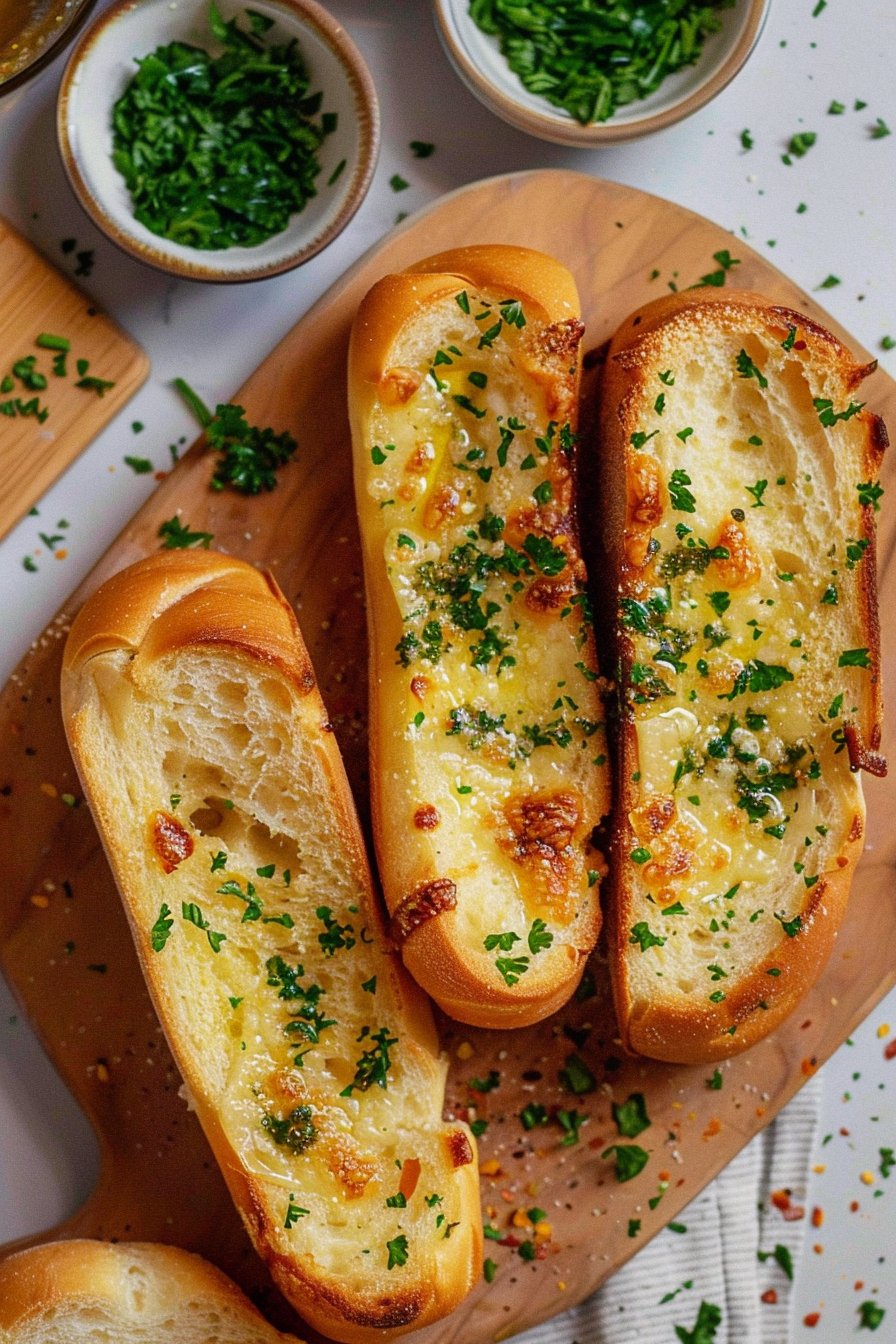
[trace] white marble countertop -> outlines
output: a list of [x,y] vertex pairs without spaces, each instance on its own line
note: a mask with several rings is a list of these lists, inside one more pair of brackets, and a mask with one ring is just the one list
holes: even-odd
[[[143,345],[154,363],[151,378],[131,403],[41,500],[39,517],[27,517],[0,545],[0,675],[4,680],[29,644],[154,487],[153,476],[132,474],[122,457],[136,451],[162,468],[170,462],[168,444],[195,437],[195,427],[169,383],[184,374],[210,404],[227,399],[270,349],[342,271],[392,227],[399,211],[413,211],[449,190],[489,175],[539,167],[568,167],[642,188],[704,214],[761,250],[808,292],[834,274],[841,282],[823,293],[826,307],[896,375],[896,352],[881,348],[882,337],[896,334],[896,92],[889,53],[896,49],[895,0],[775,0],[758,48],[738,78],[710,105],[677,127],[630,145],[585,152],[554,147],[509,128],[478,103],[454,75],[441,48],[426,0],[329,0],[328,6],[359,45],[371,69],[383,106],[383,147],[373,187],[352,223],[330,248],[290,275],[244,287],[208,286],[168,279],[123,256],[90,225],[65,181],[55,144],[55,101],[62,59],[0,104],[0,210],[52,260],[71,271],[59,243],[70,236],[97,258],[86,287]],[[896,1037],[896,990],[824,1069],[824,1105],[789,1338],[839,1344],[856,1335],[858,1302],[872,1297],[889,1311],[878,1340],[896,1341],[896,1255],[890,1256],[892,1186],[880,1175],[880,1147],[896,1148],[896,1060],[886,1061],[884,1047]],[[50,1226],[77,1208],[92,1185],[97,1167],[96,1143],[0,981],[0,1242]],[[41,547],[38,532],[61,516],[71,521],[63,563]],[[804,158],[782,164],[786,141],[799,130],[816,131],[817,141]],[[436,143],[433,157],[417,161],[407,147],[412,138]],[[895,130],[890,137],[871,137],[878,117]],[[396,172],[411,184],[397,195],[388,182]],[[755,148],[742,149],[742,130],[749,129]],[[827,113],[833,99],[848,109],[840,116]],[[34,556],[37,573],[24,571],[23,556]],[[823,1210],[824,1224],[813,1227],[812,1209]],[[146,426],[137,438],[130,427],[135,419]]]

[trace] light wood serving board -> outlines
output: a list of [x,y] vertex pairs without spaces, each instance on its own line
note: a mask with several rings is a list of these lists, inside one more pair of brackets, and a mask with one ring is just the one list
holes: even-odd
[[[158,547],[158,525],[179,510],[183,521],[214,534],[217,547],[269,566],[296,607],[363,815],[366,809],[365,642],[360,556],[352,493],[345,388],[346,341],[358,301],[376,279],[432,253],[463,244],[505,241],[546,250],[569,266],[577,279],[587,323],[586,349],[599,346],[630,311],[674,282],[682,288],[718,267],[712,255],[724,248],[740,259],[728,283],[755,289],[816,317],[847,340],[859,357],[868,357],[813,301],[743,243],[701,217],[632,189],[570,172],[540,171],[497,178],[460,190],[408,222],[356,265],[281,342],[236,397],[255,423],[293,431],[301,449],[274,492],[256,500],[208,490],[213,463],[199,442],[157,490],[19,666],[0,700],[0,951],[5,971],[58,1068],[97,1130],[102,1149],[101,1176],[92,1198],[67,1223],[33,1240],[75,1235],[160,1240],[198,1250],[234,1276],[279,1326],[309,1335],[272,1288],[238,1221],[199,1127],[178,1096],[179,1081],[145,991],[120,904],[87,808],[66,806],[60,795],[79,792],[59,718],[57,688],[63,643],[72,615],[102,579]],[[723,1090],[707,1089],[708,1067],[690,1068],[622,1057],[600,959],[592,964],[598,994],[532,1029],[492,1033],[439,1022],[451,1064],[446,1107],[457,1114],[476,1100],[490,1127],[480,1142],[485,1216],[507,1232],[513,1210],[537,1205],[548,1211],[554,1234],[543,1258],[527,1264],[510,1247],[485,1243],[499,1270],[491,1287],[482,1283],[449,1319],[414,1336],[422,1344],[483,1344],[537,1323],[588,1295],[683,1207],[785,1103],[896,981],[896,784],[866,778],[868,841],[845,925],[823,979],[779,1032],[723,1068]],[[652,1152],[648,1166],[636,1180],[618,1185],[601,1153],[615,1138],[609,1103],[643,1091],[653,1126],[637,1140]],[[577,1146],[562,1147],[556,1124],[525,1132],[517,1116],[528,1101],[577,1108],[590,1116]],[[896,600],[896,508],[881,513],[881,605],[886,617]],[[574,1098],[558,1084],[558,1070],[575,1050],[598,1080],[594,1093]],[[862,388],[869,405],[896,425],[896,384],[879,371]],[[884,620],[884,665],[889,686],[896,684],[896,623]],[[497,1069],[502,1084],[484,1096],[467,1085]],[[654,1211],[647,1204],[666,1178],[670,1186]],[[883,746],[896,759],[892,714]],[[896,463],[888,461],[884,481],[893,491]],[[631,1217],[642,1220],[638,1238],[627,1236]]]
[[[26,403],[36,396],[49,413],[43,424],[34,416],[0,416],[0,537],[4,536],[128,401],[148,376],[149,362],[142,350],[61,272],[46,261],[27,241],[0,218],[0,368],[1,380],[23,356],[37,355],[36,371],[47,377],[47,389],[29,392],[16,378],[14,390],[0,394],[0,403],[17,398]],[[44,332],[64,337],[72,343],[65,377],[52,373],[54,351],[36,347],[35,338]],[[88,374],[115,384],[100,397],[95,390],[76,387],[78,359],[89,360]]]

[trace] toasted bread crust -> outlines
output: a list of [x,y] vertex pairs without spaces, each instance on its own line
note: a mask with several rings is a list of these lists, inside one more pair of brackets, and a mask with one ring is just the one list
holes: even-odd
[[[408,380],[396,394],[402,401],[417,389],[409,370],[393,371],[396,343],[417,324],[425,324],[436,306],[464,290],[522,303],[529,332],[545,333],[544,367],[534,358],[527,371],[533,382],[540,385],[557,421],[575,427],[580,327],[578,297],[570,273],[551,258],[524,248],[484,245],[442,253],[377,283],[362,303],[353,326],[349,366],[349,397],[355,455],[356,493],[364,543],[371,659],[370,738],[374,837],[385,896],[396,923],[404,962],[415,978],[451,1016],[475,1025],[502,1027],[530,1025],[559,1008],[573,993],[598,934],[601,918],[596,886],[578,901],[570,939],[539,955],[515,984],[505,983],[494,969],[494,958],[483,958],[481,932],[475,945],[465,935],[464,885],[456,874],[434,864],[420,831],[430,829],[438,838],[439,812],[429,805],[425,827],[404,824],[394,781],[411,769],[397,748],[396,705],[405,693],[393,650],[403,634],[400,612],[392,599],[383,569],[382,514],[368,492],[370,426],[382,407],[391,376]],[[578,557],[577,497],[571,467],[557,452],[547,461],[556,507],[562,510],[562,530],[573,556]],[[584,803],[583,830],[592,831],[608,804],[605,780]],[[444,891],[420,913],[418,897],[447,882],[455,888],[449,899]],[[571,353],[560,376],[551,342],[568,342]],[[579,654],[593,667],[593,644]],[[589,864],[602,872],[603,860],[595,853]]]
[[[617,816],[606,905],[614,995],[624,1043],[630,1050],[672,1062],[705,1063],[741,1052],[774,1029],[814,985],[830,954],[845,912],[852,875],[863,849],[864,811],[860,788],[855,790],[842,844],[826,865],[802,910],[799,936],[781,938],[766,956],[723,981],[723,999],[716,1003],[664,993],[661,980],[651,995],[634,996],[631,981],[632,959],[644,954],[632,949],[634,920],[646,918],[635,902],[636,867],[629,855],[639,843],[628,821],[644,798],[639,786],[640,757],[635,714],[629,703],[622,703],[617,762]],[[676,349],[681,363],[721,329],[762,332],[779,346],[794,328],[810,368],[852,392],[875,366],[858,364],[838,339],[805,316],[749,293],[720,291],[666,297],[636,312],[621,326],[611,342],[600,392],[599,428],[605,547],[611,561],[612,584],[619,600],[643,595],[650,558],[650,538],[669,508],[665,489],[631,441],[645,423],[645,407],[661,389],[655,372],[671,362],[669,350]],[[856,710],[842,732],[852,770],[887,771],[878,750],[881,738],[880,646],[876,588],[874,509],[867,505],[856,511],[862,521],[857,533],[866,548],[854,592],[859,624],[868,659]],[[864,480],[876,481],[888,436],[880,418],[865,408],[852,418],[865,431],[860,458]],[[634,640],[617,621],[616,654],[624,683],[629,680],[634,654]],[[698,496],[702,481],[691,482]]]
[[[89,1240],[73,1240],[46,1244],[21,1251],[0,1262],[0,1329],[9,1332],[8,1344],[27,1337],[31,1342],[41,1337],[33,1333],[44,1316],[54,1334],[66,1313],[89,1309],[98,1314],[96,1319],[118,1331],[115,1338],[125,1344],[134,1337],[132,1327],[142,1340],[147,1322],[157,1325],[167,1317],[163,1330],[172,1344],[188,1337],[175,1332],[189,1330],[192,1313],[205,1308],[225,1323],[231,1344],[278,1344],[296,1340],[272,1328],[232,1281],[209,1262],[180,1248],[146,1243],[111,1243]],[[136,1276],[142,1290],[138,1313],[133,1310],[131,1284]]]
[[[390,946],[344,770],[294,614],[272,579],[245,563],[210,551],[154,555],[114,577],[97,592],[74,621],[63,661],[63,710],[71,748],[123,897],[143,970],[177,1065],[188,1086],[200,1120],[251,1237],[281,1290],[305,1318],[329,1337],[353,1343],[373,1337],[388,1338],[439,1319],[460,1302],[478,1277],[481,1254],[481,1220],[474,1150],[468,1142],[469,1162],[458,1168],[451,1159],[450,1139],[465,1126],[441,1124],[443,1075],[434,1023],[424,995],[388,951]],[[292,730],[309,744],[323,780],[321,792],[331,844],[354,877],[364,942],[379,946],[376,997],[390,1004],[400,1041],[423,1095],[432,1101],[426,1124],[442,1132],[444,1152],[438,1163],[441,1191],[457,1205],[459,1224],[447,1246],[439,1242],[439,1275],[427,1273],[422,1260],[408,1257],[406,1273],[371,1278],[369,1291],[348,1286],[342,1273],[327,1273],[309,1252],[285,1253],[282,1185],[272,1184],[247,1166],[224,1126],[219,1096],[183,1023],[181,1004],[184,988],[169,971],[170,959],[154,950],[141,892],[134,882],[131,833],[122,831],[120,798],[107,788],[96,761],[97,739],[95,669],[124,652],[129,656],[123,676],[146,693],[159,666],[190,652],[226,653],[235,671],[261,681],[268,676],[294,692]],[[210,880],[209,894],[221,878]]]

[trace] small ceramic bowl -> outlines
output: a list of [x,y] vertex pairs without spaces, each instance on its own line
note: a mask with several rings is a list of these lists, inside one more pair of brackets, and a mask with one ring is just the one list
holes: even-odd
[[497,39],[482,32],[469,15],[470,0],[433,0],[437,28],[450,61],[463,82],[490,110],[515,127],[546,140],[573,147],[590,148],[631,140],[663,129],[688,116],[716,96],[736,75],[754,48],[767,16],[770,0],[735,0],[734,8],[721,11],[722,31],[707,38],[698,62],[666,78],[654,94],[618,109],[607,121],[582,125],[563,109],[526,90],[501,53]]
[[182,278],[220,282],[252,281],[288,271],[313,257],[338,235],[358,209],[372,180],[379,148],[379,107],[372,79],[359,52],[343,28],[314,0],[218,0],[223,19],[244,18],[246,7],[275,21],[264,37],[268,44],[297,38],[310,74],[310,91],[324,90],[322,112],[338,113],[337,129],[326,137],[318,152],[322,169],[316,180],[318,194],[291,218],[287,228],[259,245],[210,251],[191,248],[154,234],[134,218],[130,193],[112,161],[112,108],[137,70],[134,61],[177,39],[216,53],[221,49],[209,33],[209,0],[115,0],[80,37],[64,72],[57,109],[57,135],[64,166],[79,200],[99,228],[122,249],[151,266]]

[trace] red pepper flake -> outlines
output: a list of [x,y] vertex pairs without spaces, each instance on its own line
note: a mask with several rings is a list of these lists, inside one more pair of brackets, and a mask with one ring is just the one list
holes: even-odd
[[823,1247],[820,1243],[813,1244],[813,1252],[819,1255],[823,1253]]
[[817,1206],[813,1208],[811,1219],[812,1227],[819,1228],[823,1225],[824,1217],[823,1210]]
[[499,1245],[513,1249],[517,1248],[522,1244],[521,1239],[516,1237],[512,1234],[508,1234],[498,1242]]
[[858,1201],[854,1200],[850,1203],[850,1212],[857,1212],[860,1206]]
[[790,1206],[790,1195],[789,1191],[782,1189],[772,1193],[771,1198],[772,1205],[782,1211],[786,1211]]
[[808,1029],[811,1025],[811,1019],[806,1019],[801,1025],[801,1029]]
[[768,1304],[776,1304],[778,1299],[776,1290],[774,1288],[770,1288],[761,1295],[761,1302]]
[[802,1220],[805,1216],[805,1208],[801,1206],[793,1205],[782,1211],[783,1221],[797,1221]]
[[846,1137],[850,1136],[850,1131],[846,1128],[841,1127],[839,1131],[840,1135]]
[[820,1312],[813,1312],[805,1316],[803,1321],[804,1327],[813,1328],[820,1322]]
[[854,1291],[861,1291],[864,1287],[864,1281],[859,1280],[854,1283]]
[[801,1068],[802,1073],[807,1077],[811,1076],[819,1067],[817,1057],[813,1056],[802,1059]]
[[707,1141],[719,1133],[722,1128],[721,1122],[717,1117],[713,1117],[710,1121],[702,1136],[703,1141]]
[[885,1047],[883,1054],[886,1060],[891,1060],[896,1058],[896,1038]]

